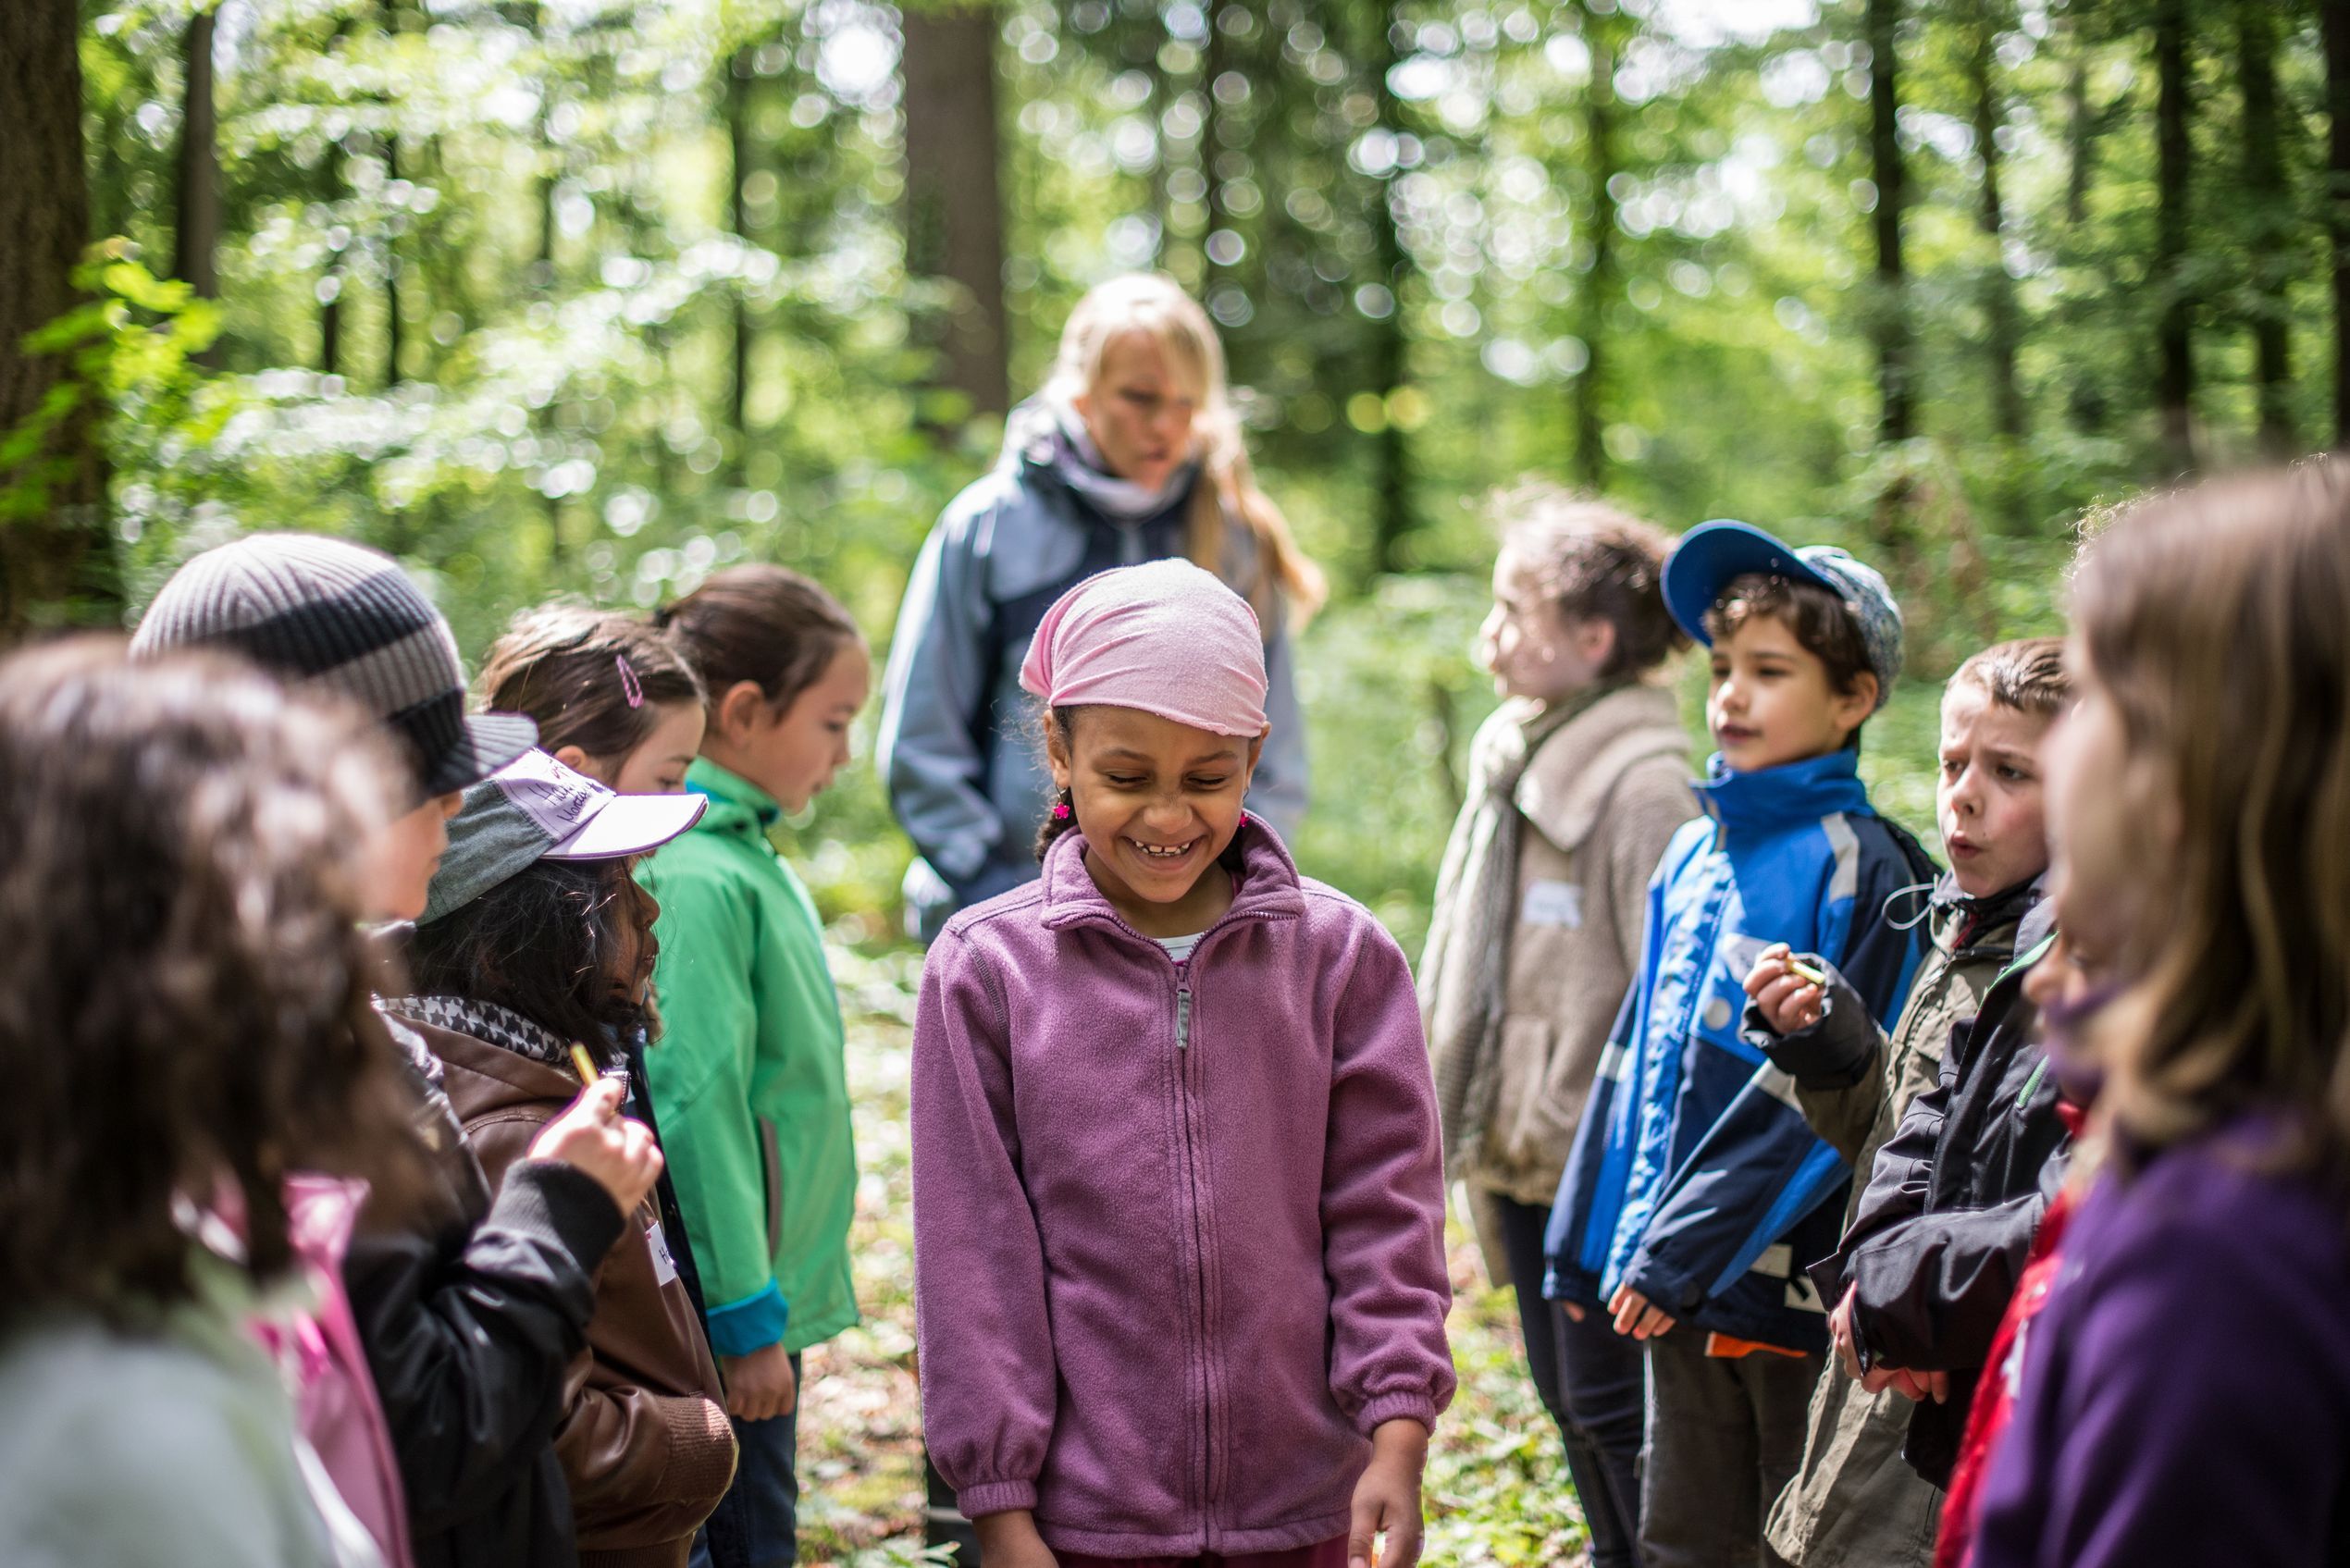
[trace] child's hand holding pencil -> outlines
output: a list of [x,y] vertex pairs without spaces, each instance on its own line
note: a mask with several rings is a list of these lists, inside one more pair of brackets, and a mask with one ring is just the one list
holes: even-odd
[[1773,1030],[1786,1035],[1818,1024],[1824,1016],[1827,975],[1812,964],[1795,957],[1787,944],[1772,944],[1758,955],[1743,983],[1747,994]]

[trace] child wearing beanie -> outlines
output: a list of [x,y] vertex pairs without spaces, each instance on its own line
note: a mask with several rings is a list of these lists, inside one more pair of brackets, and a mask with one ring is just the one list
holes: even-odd
[[1299,872],[1277,835],[1241,805],[1268,731],[1262,633],[1247,602],[1199,567],[1173,560],[1097,574],[1064,594],[1041,622],[1020,678],[1038,701],[1056,801],[1040,843],[1041,880],[961,912],[929,951],[916,1026],[912,1107],[917,1291],[927,1443],[995,1568],[1146,1559],[1304,1568],[1369,1562],[1410,1568],[1420,1543],[1419,1482],[1429,1429],[1452,1395],[1437,1109],[1405,958],[1367,909]]

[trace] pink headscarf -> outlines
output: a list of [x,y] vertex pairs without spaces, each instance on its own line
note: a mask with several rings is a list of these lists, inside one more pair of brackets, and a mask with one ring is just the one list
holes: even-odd
[[1169,559],[1099,574],[1078,584],[1056,601],[1041,621],[1020,669],[1020,685],[1053,707],[1103,705],[1134,709],[1215,734],[1255,738],[1266,733],[1266,673],[1262,633],[1249,603],[1210,573],[1183,559]]

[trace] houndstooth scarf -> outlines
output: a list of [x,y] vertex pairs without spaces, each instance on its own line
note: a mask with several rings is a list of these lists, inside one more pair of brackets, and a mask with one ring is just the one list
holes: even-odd
[[567,1070],[571,1068],[569,1041],[512,1009],[489,1002],[447,995],[412,995],[378,999],[382,1010],[401,1019],[471,1036],[527,1058]]

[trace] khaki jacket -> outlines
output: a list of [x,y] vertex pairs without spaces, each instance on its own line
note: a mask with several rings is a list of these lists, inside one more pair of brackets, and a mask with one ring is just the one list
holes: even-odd
[[1540,741],[1514,794],[1521,817],[1516,895],[1505,966],[1497,1091],[1473,1186],[1522,1204],[1548,1206],[1555,1196],[1596,1068],[1640,957],[1648,882],[1675,830],[1697,814],[1688,739],[1670,690],[1638,685],[1606,695]]
[[[570,1490],[582,1568],[685,1568],[693,1534],[724,1495],[735,1473],[736,1449],[719,1375],[686,1290],[673,1268],[659,1274],[650,1235],[658,1215],[648,1196],[595,1273],[595,1303],[584,1349],[569,1370],[554,1442]],[[445,1091],[491,1184],[498,1187],[543,1126],[575,1098],[580,1087],[572,1074],[462,1032],[415,1024],[445,1068]]]

